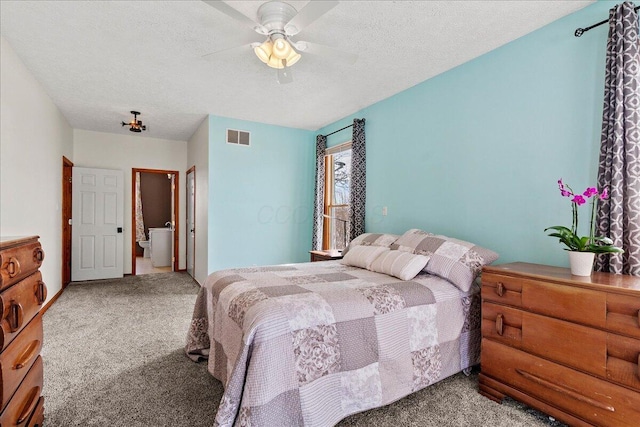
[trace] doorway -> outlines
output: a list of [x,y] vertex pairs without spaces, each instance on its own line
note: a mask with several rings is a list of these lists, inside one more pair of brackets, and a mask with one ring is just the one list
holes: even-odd
[[186,255],[186,268],[188,274],[195,278],[195,166],[193,166],[186,172]]
[[178,206],[179,194],[179,171],[133,168],[132,173],[132,239],[131,243],[132,259],[132,275],[177,271],[179,267],[179,248],[178,244],[179,234]]
[[62,276],[61,281],[63,289],[71,282],[72,238],[72,226],[71,222],[72,214],[72,180],[73,162],[63,156],[62,159],[62,219]]

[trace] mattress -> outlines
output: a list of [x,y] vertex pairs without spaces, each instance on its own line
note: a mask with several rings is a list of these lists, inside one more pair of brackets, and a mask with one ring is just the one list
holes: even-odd
[[480,298],[478,285],[474,283],[469,292],[463,292],[446,280],[423,272],[408,282],[383,274],[345,265],[338,261],[321,262],[225,270],[211,274],[198,294],[187,339],[186,352],[193,360],[208,359],[208,371],[224,384],[225,390],[213,426],[330,426],[352,414],[385,405],[478,363],[480,350]]

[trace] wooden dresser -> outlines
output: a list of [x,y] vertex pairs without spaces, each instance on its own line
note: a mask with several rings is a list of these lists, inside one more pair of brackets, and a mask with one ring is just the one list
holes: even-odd
[[44,258],[44,253],[36,235],[32,237],[0,237],[0,345],[0,427],[27,426],[41,426],[44,418],[44,399],[41,395],[43,383],[43,368],[42,359],[39,354],[42,346],[42,318],[39,310],[46,299],[47,289],[38,270]]
[[513,263],[482,269],[482,328],[480,394],[499,402],[507,395],[573,426],[640,426],[640,278],[604,273],[594,273],[589,277],[572,276],[568,269],[523,263]]

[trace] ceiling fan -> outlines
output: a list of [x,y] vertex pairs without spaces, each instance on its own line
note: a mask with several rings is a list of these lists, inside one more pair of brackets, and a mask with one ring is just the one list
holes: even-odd
[[[290,67],[301,59],[301,52],[313,54],[328,55],[351,64],[357,59],[357,55],[341,51],[324,45],[302,41],[295,41],[291,38],[297,35],[307,26],[335,7],[340,2],[336,1],[311,1],[298,12],[294,7],[287,3],[280,1],[269,1],[260,6],[257,13],[260,22],[256,22],[221,0],[202,0],[203,2],[234,19],[246,25],[258,34],[267,37],[262,41],[256,41],[249,44],[258,58],[268,66],[277,70],[277,81],[281,84],[289,83],[293,81]],[[203,56],[208,57],[229,49],[220,50]],[[245,42],[241,47],[248,46]]]

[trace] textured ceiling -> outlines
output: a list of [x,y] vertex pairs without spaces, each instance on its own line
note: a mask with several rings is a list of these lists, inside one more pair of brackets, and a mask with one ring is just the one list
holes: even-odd
[[[200,1],[0,1],[0,22],[1,32],[42,85],[74,128],[108,132],[129,132],[118,123],[131,119],[130,110],[139,110],[148,129],[143,136],[187,141],[207,113],[271,124],[315,130],[476,57],[592,3],[587,1],[344,1],[299,33],[297,39],[323,44],[358,54],[358,60],[352,66],[329,57],[307,54],[292,68],[294,83],[283,85],[277,84],[275,71],[259,61],[249,48],[228,50],[205,59],[203,55],[236,46],[249,39],[261,42],[262,38],[241,24]],[[230,5],[255,20],[260,1],[230,1]],[[289,1],[299,11],[308,1]]]

